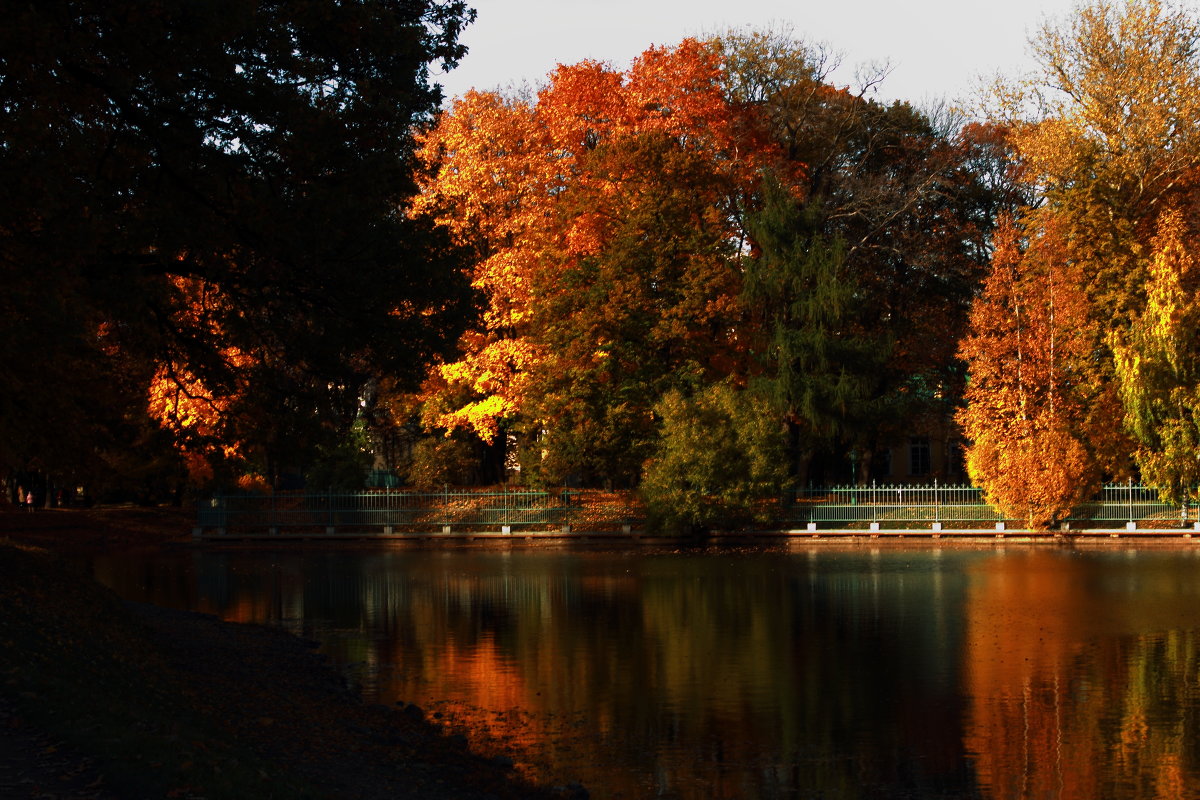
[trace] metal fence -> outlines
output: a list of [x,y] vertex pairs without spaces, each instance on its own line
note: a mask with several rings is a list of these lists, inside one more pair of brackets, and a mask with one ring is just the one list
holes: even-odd
[[628,527],[644,518],[640,511],[611,493],[598,500],[583,493],[567,491],[555,492],[528,490],[444,490],[436,493],[385,489],[372,491],[348,492],[252,494],[222,494],[200,502],[197,519],[200,529],[283,531],[303,529],[380,530],[384,532],[549,529],[585,524],[596,529]]
[[798,493],[795,501],[784,518],[794,523],[841,524],[845,525],[877,523],[891,527],[910,527],[916,522],[927,528],[935,523],[968,524],[985,524],[1005,521],[1005,517],[987,504],[983,498],[982,490],[972,486],[939,485],[935,483],[927,486],[898,485],[876,486],[851,486],[811,489]]
[[[280,533],[292,531],[373,531],[379,533],[561,530],[593,531],[641,529],[646,525],[645,511],[632,494],[583,490],[542,491],[519,489],[465,490],[448,488],[437,493],[387,489],[350,492],[251,494],[218,495],[200,503],[197,519],[199,530]],[[845,486],[803,490],[761,509],[756,527],[775,530],[816,529],[924,530],[991,528],[1000,523],[1019,529],[1024,521],[1007,518],[986,503],[978,487],[932,484],[924,486],[898,485]],[[1148,529],[1187,526],[1200,521],[1195,508],[1164,503],[1153,488],[1130,483],[1105,486],[1098,497],[1076,509],[1065,524],[1075,530],[1133,527]]]
[[[896,485],[847,486],[806,490],[798,493],[783,519],[795,523],[826,525],[838,524],[854,526],[875,523],[881,528],[906,528],[918,523],[926,527],[939,524],[955,527],[982,527],[1001,523],[1020,527],[1025,521],[1007,517],[987,503],[980,488],[966,485],[940,485],[936,483],[924,486]],[[1197,518],[1195,509],[1162,501],[1156,488],[1129,483],[1104,485],[1099,496],[1073,510],[1065,524],[1073,528],[1111,527],[1117,523],[1142,527],[1167,527],[1184,525]]]
[[1163,502],[1154,488],[1131,483],[1106,485],[1102,490],[1100,497],[1075,510],[1071,518],[1098,524],[1124,522],[1133,522],[1149,527],[1168,527],[1172,525],[1183,525],[1200,520],[1196,515],[1197,509],[1186,504],[1180,505]]

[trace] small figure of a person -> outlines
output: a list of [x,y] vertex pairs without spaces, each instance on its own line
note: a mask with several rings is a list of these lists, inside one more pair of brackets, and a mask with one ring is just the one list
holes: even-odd
[[32,491],[27,491],[25,498],[25,505],[28,512],[30,513],[34,512],[34,497]]

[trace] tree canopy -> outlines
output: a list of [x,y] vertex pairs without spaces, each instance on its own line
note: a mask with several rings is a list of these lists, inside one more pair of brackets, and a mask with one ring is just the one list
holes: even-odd
[[973,161],[987,162],[984,137],[946,127],[906,104],[882,105],[826,82],[824,54],[784,32],[739,33],[648,49],[625,71],[593,62],[559,66],[536,95],[470,91],[447,110],[424,140],[423,156],[432,166],[421,200],[456,236],[478,248],[474,279],[489,301],[483,327],[463,337],[463,356],[431,373],[422,400],[426,425],[450,432],[468,430],[491,442],[525,440],[523,468],[545,480],[636,486],[663,433],[662,398],[678,392],[676,405],[724,380],[738,392],[752,381],[771,380],[778,403],[760,412],[792,427],[794,471],[817,451],[849,446],[867,456],[887,434],[934,410],[962,378],[946,328],[962,321],[983,266],[995,193],[974,170]]

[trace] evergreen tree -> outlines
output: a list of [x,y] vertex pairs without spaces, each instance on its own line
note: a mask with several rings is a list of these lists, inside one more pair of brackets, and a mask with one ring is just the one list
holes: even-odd
[[748,225],[761,254],[746,260],[742,303],[764,334],[756,352],[763,371],[761,378],[778,414],[789,423],[794,458],[818,448],[863,448],[872,425],[884,410],[881,375],[892,348],[886,332],[861,325],[864,298],[860,283],[847,267],[843,242],[824,233],[820,209],[801,204],[777,181],[766,182],[763,210],[752,216]]

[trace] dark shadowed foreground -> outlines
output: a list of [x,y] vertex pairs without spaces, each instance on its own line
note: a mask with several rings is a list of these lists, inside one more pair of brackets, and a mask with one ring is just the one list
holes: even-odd
[[77,512],[46,512],[27,519],[0,511],[6,537],[0,544],[0,797],[349,798],[494,798],[555,797],[565,794],[520,784],[505,764],[473,755],[464,739],[446,736],[415,707],[391,708],[364,704],[315,650],[315,645],[273,628],[222,622],[212,616],[126,603],[73,567],[68,557],[31,544],[62,544],[64,552],[163,536],[147,515],[123,534],[115,517]]

